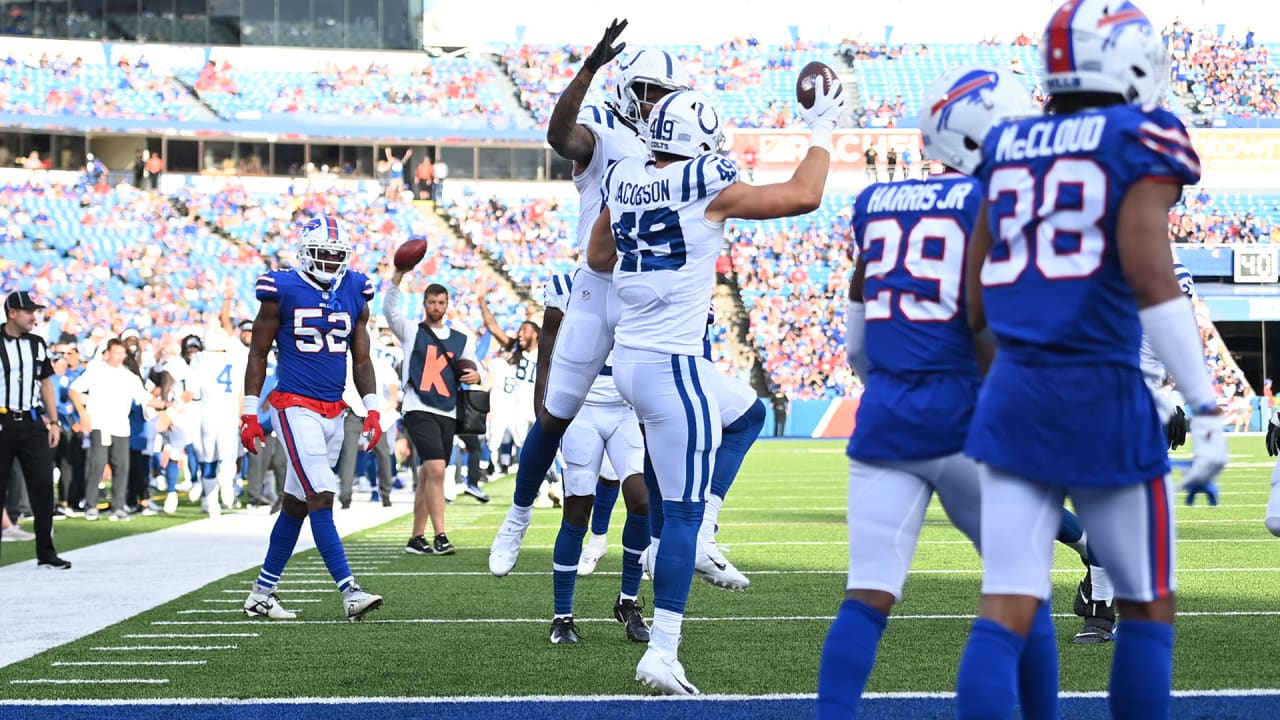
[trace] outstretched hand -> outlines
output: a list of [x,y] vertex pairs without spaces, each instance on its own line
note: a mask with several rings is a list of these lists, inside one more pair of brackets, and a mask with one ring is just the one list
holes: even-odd
[[620,21],[615,18],[606,30],[602,38],[595,46],[590,54],[584,61],[584,67],[589,71],[594,73],[621,53],[627,47],[625,42],[613,45],[629,22],[624,19]]

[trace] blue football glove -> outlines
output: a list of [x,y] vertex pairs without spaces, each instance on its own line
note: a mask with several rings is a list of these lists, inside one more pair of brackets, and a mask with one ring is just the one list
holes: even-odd
[[1206,483],[1200,482],[1189,482],[1183,483],[1182,488],[1188,493],[1186,497],[1186,505],[1191,506],[1195,504],[1197,496],[1203,493],[1209,505],[1214,506],[1218,506],[1218,499],[1219,489],[1215,481],[1210,481]]

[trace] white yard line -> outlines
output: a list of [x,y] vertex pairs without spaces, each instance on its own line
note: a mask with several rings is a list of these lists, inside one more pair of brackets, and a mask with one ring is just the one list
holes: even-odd
[[207,664],[208,660],[157,660],[153,661],[59,661],[51,663],[51,667],[108,666],[190,666]]
[[10,684],[17,685],[39,685],[43,684],[54,685],[93,684],[144,684],[157,685],[170,683],[168,679],[145,678],[123,678],[103,679],[99,678],[89,679],[58,679],[43,678],[37,679],[9,680]]
[[120,637],[130,639],[184,639],[227,638],[255,638],[260,637],[260,633],[134,633],[132,634],[124,634]]
[[[275,518],[262,510],[248,510],[150,532],[137,534],[62,553],[74,565],[70,571],[37,570],[34,560],[0,567],[0,602],[6,621],[0,623],[0,668],[98,631],[194,591],[227,576],[257,567],[263,560]],[[376,526],[412,512],[411,496],[389,509],[379,505],[361,506],[334,515],[339,533],[344,536]],[[151,573],[142,584],[129,579],[135,568],[151,566],[157,557],[169,558],[161,572]],[[73,598],[92,598],[93,612],[68,612]],[[309,527],[303,527],[295,552],[302,552],[315,547]]]
[[190,651],[236,650],[240,647],[236,643],[227,645],[145,645],[123,646],[95,646],[88,648],[92,651],[111,652],[158,651],[173,651],[177,650]]

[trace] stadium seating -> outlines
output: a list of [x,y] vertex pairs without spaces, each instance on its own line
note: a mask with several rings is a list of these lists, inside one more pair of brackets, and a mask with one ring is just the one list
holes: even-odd
[[1211,193],[1198,189],[1189,189],[1181,200],[1170,212],[1171,232],[1175,242],[1214,244],[1240,242],[1280,242],[1280,195],[1225,193]]
[[184,89],[167,77],[153,73],[145,61],[134,64],[124,61],[112,66],[84,62],[81,58],[68,59],[58,55],[51,58],[44,54],[37,57],[21,58],[10,55],[0,60],[0,112],[49,115],[70,115],[99,118],[151,118],[186,120],[194,116],[196,106],[179,100],[189,97]]

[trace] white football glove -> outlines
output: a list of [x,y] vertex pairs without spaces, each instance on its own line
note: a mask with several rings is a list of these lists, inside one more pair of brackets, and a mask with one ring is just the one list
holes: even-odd
[[845,107],[847,97],[843,92],[843,85],[838,80],[830,89],[825,82],[815,83],[815,99],[812,108],[801,107],[799,114],[802,121],[811,131],[818,130],[833,131],[841,114]]
[[1229,450],[1225,434],[1224,419],[1221,415],[1202,414],[1194,416],[1191,429],[1193,455],[1191,465],[1182,476],[1183,488],[1189,492],[1188,504],[1192,503],[1199,492],[1207,493],[1211,504],[1216,504],[1217,487],[1214,481],[1227,464],[1229,459]]

